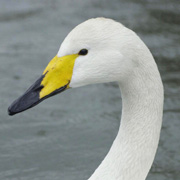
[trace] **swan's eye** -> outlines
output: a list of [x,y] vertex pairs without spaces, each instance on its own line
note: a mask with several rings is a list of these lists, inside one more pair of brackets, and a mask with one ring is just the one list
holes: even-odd
[[88,50],[86,49],[81,49],[78,54],[81,55],[86,55],[88,52]]

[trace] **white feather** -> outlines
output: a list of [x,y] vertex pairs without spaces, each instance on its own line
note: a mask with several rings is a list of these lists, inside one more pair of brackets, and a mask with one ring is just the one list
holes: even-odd
[[82,49],[88,49],[88,54],[84,56],[80,56],[76,59],[72,79],[69,86],[72,88],[94,83],[99,83],[117,81],[119,85],[122,95],[123,107],[120,128],[116,138],[108,154],[94,173],[88,180],[145,180],[148,173],[153,162],[158,145],[162,121],[163,101],[163,87],[160,75],[155,62],[150,52],[146,46],[135,33],[121,24],[112,20],[103,18],[97,18],[95,19],[91,19],[79,25],[71,31],[62,44],[58,53],[58,56],[63,56],[69,54],[76,54]]

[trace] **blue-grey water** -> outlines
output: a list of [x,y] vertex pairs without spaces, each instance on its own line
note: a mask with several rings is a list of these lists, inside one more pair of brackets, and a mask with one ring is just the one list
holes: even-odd
[[101,0],[58,0],[0,0],[0,180],[86,180],[93,172],[107,153],[118,131],[121,108],[121,100],[118,86],[114,83],[88,86],[76,89],[72,89],[49,99],[32,109],[12,117],[7,116],[7,109],[11,102],[22,94],[41,74],[43,70],[52,57],[56,54],[63,39],[74,26],[92,17],[105,16],[119,21],[136,32],[148,46],[156,59],[163,80],[165,91],[165,98],[163,124],[158,151],[152,168],[148,176],[147,180],[180,180],[180,42],[180,5],[179,0]]

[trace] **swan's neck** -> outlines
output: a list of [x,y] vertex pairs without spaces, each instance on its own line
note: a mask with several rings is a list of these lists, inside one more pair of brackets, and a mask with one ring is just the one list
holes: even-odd
[[122,115],[121,119],[120,128],[116,138],[109,152],[101,164],[90,178],[89,180],[145,180],[148,173],[153,162],[157,148],[159,140],[160,132],[162,121],[163,97],[163,88],[160,76],[156,66],[155,62],[151,60],[152,64],[142,70],[138,69],[134,73],[131,78],[122,84],[119,84],[121,90],[122,98]]

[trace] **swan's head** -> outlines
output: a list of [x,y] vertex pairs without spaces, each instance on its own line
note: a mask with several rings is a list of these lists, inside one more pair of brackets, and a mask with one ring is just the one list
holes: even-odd
[[101,18],[97,18],[95,19],[91,19],[79,25],[72,30],[65,39],[62,44],[57,54],[50,62],[44,71],[42,75],[22,96],[12,103],[8,110],[10,115],[12,115],[21,112],[34,106],[43,100],[51,96],[63,91],[67,89],[95,83],[99,83],[117,81],[124,81],[128,76],[132,69],[134,65],[133,61],[131,61],[131,57],[128,55],[130,38],[134,33],[119,23],[109,19]]

